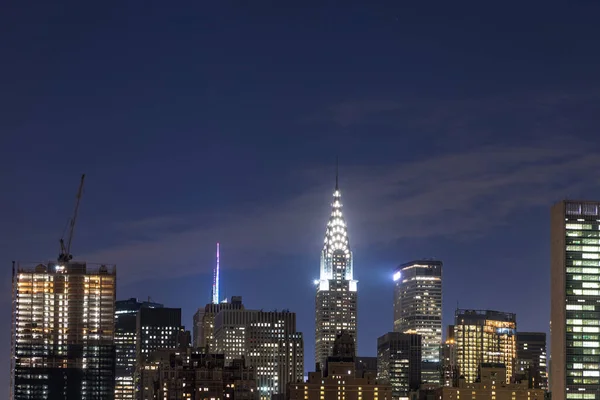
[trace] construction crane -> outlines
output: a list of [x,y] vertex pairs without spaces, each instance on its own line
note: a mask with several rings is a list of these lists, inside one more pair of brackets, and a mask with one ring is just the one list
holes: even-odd
[[79,188],[77,193],[75,206],[74,210],[73,215],[68,225],[69,230],[65,245],[65,231],[60,240],[60,250],[61,252],[58,258],[58,263],[68,263],[73,257],[70,252],[71,250],[71,246],[74,233],[75,224],[77,219],[79,206],[83,191],[85,175],[84,173],[81,177]]

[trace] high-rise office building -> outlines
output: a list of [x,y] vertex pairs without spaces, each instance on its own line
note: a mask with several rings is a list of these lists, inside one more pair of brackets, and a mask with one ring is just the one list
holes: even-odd
[[216,353],[224,354],[226,364],[232,363],[234,359],[245,357],[248,366],[253,367],[256,372],[256,380],[261,399],[270,399],[273,394],[284,394],[288,383],[301,381],[304,373],[304,354],[302,334],[296,331],[296,314],[288,311],[277,311],[267,312],[256,310],[231,309],[219,311],[215,320],[215,334],[214,339]]
[[421,370],[422,350],[422,339],[421,335],[410,333],[390,332],[378,338],[377,345],[377,364],[378,372],[377,377],[380,382],[390,384],[392,388],[392,399],[409,399],[409,392],[418,390],[422,380]]
[[353,259],[349,242],[347,226],[342,211],[341,194],[336,176],[336,185],[334,193],[331,214],[327,224],[323,248],[321,254],[320,278],[315,281],[316,286],[315,361],[323,368],[337,334],[343,331],[351,335],[357,344],[357,283],[353,275]]
[[551,209],[551,290],[550,389],[554,400],[573,399],[600,399],[600,226],[599,201],[575,201],[568,200],[557,203]]
[[116,360],[115,400],[133,400],[135,396],[134,374],[136,365],[136,350],[137,342],[136,327],[137,313],[142,308],[160,308],[164,305],[148,301],[146,302],[141,302],[134,298],[126,300],[117,301],[115,309],[115,336]]
[[161,307],[162,308],[142,308],[137,312],[136,321],[136,368],[135,372],[136,398],[143,400],[151,400],[144,397],[146,382],[142,381],[143,373],[142,368],[146,361],[155,351],[167,349],[184,349],[189,347],[189,338],[186,338],[186,332],[181,323],[181,309]]
[[115,369],[114,320],[116,277],[116,267],[107,265],[92,265],[81,262],[50,263],[29,266],[18,264],[13,268],[13,326],[11,367],[11,400],[64,399],[101,400],[112,399],[114,395]]
[[200,308],[193,316],[193,347],[199,349],[208,349],[208,353],[213,352],[214,342],[214,328],[215,316],[222,310],[244,309],[241,296],[232,296],[230,302],[225,301],[217,304],[213,303],[207,304],[204,308]]
[[185,330],[181,322],[181,308],[171,308],[161,307],[159,308],[142,308],[138,311],[136,321],[136,331],[138,337],[136,351],[138,359],[142,359],[150,355],[153,351],[165,349],[175,349],[182,346],[181,340]]
[[510,383],[515,371],[516,353],[516,331],[517,327],[515,314],[488,310],[462,310],[458,309],[455,313],[454,335],[456,350],[456,361],[460,375],[464,376],[466,383],[474,383],[480,375],[480,364],[504,364],[506,369],[506,383]]
[[434,260],[416,260],[400,265],[394,272],[393,279],[395,283],[394,288],[394,332],[415,332],[422,336],[422,379],[424,383],[436,385],[440,384],[440,356],[442,341],[442,262]]
[[518,332],[516,340],[517,346],[517,372],[524,373],[527,377],[531,388],[547,390],[548,381],[547,368],[546,339],[546,334],[543,332]]

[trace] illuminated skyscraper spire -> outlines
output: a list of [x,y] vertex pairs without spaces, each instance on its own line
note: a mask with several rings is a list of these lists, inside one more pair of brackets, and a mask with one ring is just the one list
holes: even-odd
[[220,252],[219,244],[217,241],[216,260],[216,264],[214,270],[213,278],[212,297],[212,303],[215,304],[219,304],[219,284]]
[[320,279],[333,279],[332,261],[334,254],[344,259],[345,268],[344,279],[353,280],[352,259],[346,222],[342,212],[341,193],[339,189],[339,177],[336,165],[336,183],[335,190],[333,194],[332,210],[327,224],[321,260],[321,272]]
[[337,191],[339,188],[338,182],[339,180],[339,159],[340,158],[336,157],[336,183],[335,190]]
[[346,222],[342,212],[341,193],[339,189],[339,178],[338,169],[336,164],[336,180],[331,212],[327,223],[323,247],[321,253],[320,278],[315,281],[316,289],[315,307],[316,305],[315,348],[315,361],[324,368],[326,359],[330,354],[334,340],[339,333],[345,332],[354,338],[356,352],[357,326],[357,282],[353,277],[353,264]]

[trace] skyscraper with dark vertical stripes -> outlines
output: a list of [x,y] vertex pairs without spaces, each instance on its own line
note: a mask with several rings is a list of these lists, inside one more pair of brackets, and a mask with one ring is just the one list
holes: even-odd
[[555,204],[551,211],[551,293],[550,388],[554,400],[572,399],[581,399],[596,400],[600,399],[600,201],[584,201],[566,200]]

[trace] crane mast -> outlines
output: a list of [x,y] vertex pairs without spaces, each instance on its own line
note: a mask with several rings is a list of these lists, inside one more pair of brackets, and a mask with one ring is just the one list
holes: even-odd
[[70,261],[73,257],[71,254],[71,246],[74,233],[75,224],[77,219],[80,202],[82,196],[85,176],[85,173],[81,177],[79,188],[76,197],[76,201],[74,211],[68,227],[69,227],[68,235],[66,239],[66,245],[64,234],[60,240],[60,244],[61,252],[58,258],[59,263],[66,263]]

